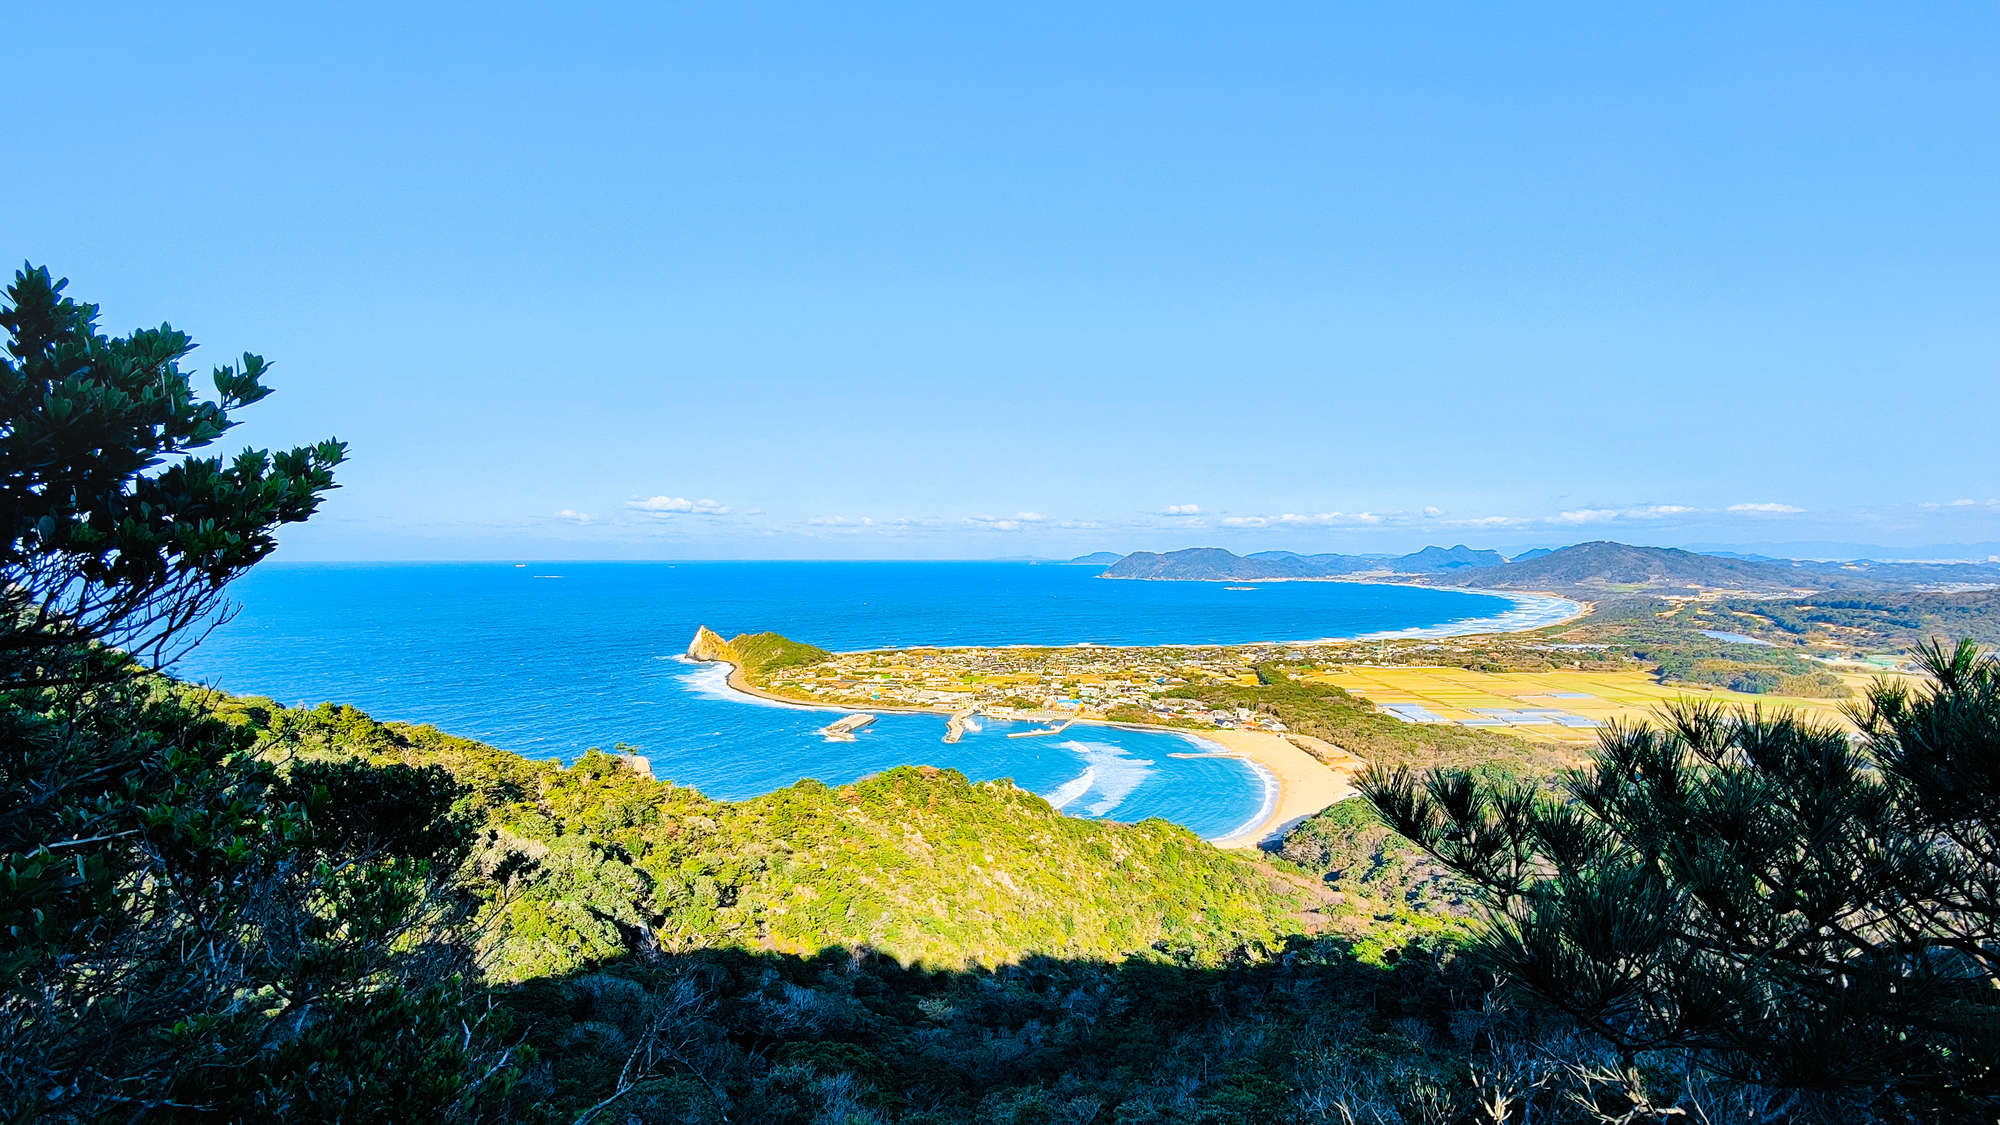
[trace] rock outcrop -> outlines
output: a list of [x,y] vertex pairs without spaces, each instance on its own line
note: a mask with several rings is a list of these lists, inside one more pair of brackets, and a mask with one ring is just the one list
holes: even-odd
[[697,630],[686,652],[688,659],[704,662],[726,662],[738,665],[740,660],[732,645],[720,635],[705,625],[700,625]]

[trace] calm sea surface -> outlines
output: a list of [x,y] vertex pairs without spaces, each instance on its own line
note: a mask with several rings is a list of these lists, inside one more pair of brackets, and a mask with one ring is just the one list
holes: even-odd
[[1005,739],[1014,725],[991,720],[956,744],[945,744],[943,716],[885,714],[851,743],[828,742],[815,732],[831,720],[827,712],[753,702],[725,687],[720,666],[693,666],[680,658],[698,624],[729,634],[769,630],[835,650],[914,645],[1231,643],[1347,637],[1493,617],[1515,607],[1507,598],[1453,591],[1342,583],[1275,583],[1242,592],[1217,583],[1104,581],[1089,567],[996,563],[732,563],[266,564],[231,588],[242,612],[174,670],[182,677],[291,704],[351,703],[379,718],[427,723],[531,757],[572,758],[588,747],[626,743],[650,758],[657,775],[722,799],[745,799],[810,776],[837,785],[901,763],[957,768],[975,779],[1009,777],[1074,814],[1131,821],[1159,815],[1208,836],[1222,836],[1257,820],[1269,795],[1261,773],[1199,740],[1164,733],[1078,725],[1061,738]]

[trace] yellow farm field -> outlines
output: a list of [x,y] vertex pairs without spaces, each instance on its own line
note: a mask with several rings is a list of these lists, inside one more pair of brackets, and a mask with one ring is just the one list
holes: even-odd
[[[1659,706],[1677,699],[1694,698],[1772,711],[1791,710],[1822,721],[1847,725],[1839,700],[1749,694],[1690,685],[1661,685],[1644,671],[1569,671],[1488,673],[1450,667],[1385,667],[1349,666],[1336,671],[1306,673],[1303,678],[1340,687],[1380,706],[1412,703],[1453,724],[1492,719],[1481,711],[1550,710],[1603,722],[1615,719],[1631,721],[1650,716]],[[1597,731],[1587,727],[1568,727],[1553,722],[1506,726],[1502,729],[1527,737],[1567,743],[1594,742]],[[1857,692],[1872,677],[1853,675],[1841,677]]]

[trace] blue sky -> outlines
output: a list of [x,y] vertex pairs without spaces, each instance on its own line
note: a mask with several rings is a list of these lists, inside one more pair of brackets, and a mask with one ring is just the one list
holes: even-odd
[[354,458],[319,520],[286,536],[284,558],[988,557],[1196,545],[1385,551],[1454,541],[1505,548],[1606,537],[1638,542],[1984,554],[1999,550],[2000,150],[2000,10],[1991,6],[1399,6],[1393,13],[1317,5],[527,5],[33,7],[9,13],[12,170],[0,182],[0,249],[65,273],[116,329],[168,320],[201,339],[208,364],[253,349],[274,360],[276,393],[235,436],[261,445],[344,437]]

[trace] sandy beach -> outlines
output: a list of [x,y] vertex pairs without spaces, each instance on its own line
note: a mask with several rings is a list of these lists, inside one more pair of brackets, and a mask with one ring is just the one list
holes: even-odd
[[[1233,755],[1246,759],[1266,770],[1277,782],[1277,797],[1264,821],[1238,835],[1210,841],[1220,848],[1253,848],[1278,838],[1300,821],[1355,793],[1350,780],[1363,764],[1357,759],[1319,740],[1303,736],[1251,731],[1194,731],[1198,737],[1219,744]],[[1302,742],[1342,765],[1331,765],[1301,747]]]

